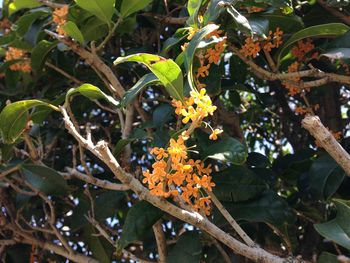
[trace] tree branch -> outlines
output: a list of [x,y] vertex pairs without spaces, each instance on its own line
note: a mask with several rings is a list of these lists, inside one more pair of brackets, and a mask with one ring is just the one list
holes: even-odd
[[344,14],[340,11],[336,10],[336,9],[329,6],[328,6],[326,2],[322,0],[317,0],[318,4],[327,11],[344,22],[345,24],[350,25],[350,17]]
[[306,116],[302,121],[302,125],[305,129],[309,131],[310,133],[320,144],[333,158],[344,170],[349,177],[350,175],[350,156],[345,150],[337,141],[328,129],[325,127],[317,116]]
[[158,255],[159,255],[158,262],[161,263],[166,263],[167,252],[166,239],[163,228],[162,224],[162,220],[160,219],[153,225],[153,229],[155,236],[157,245]]
[[75,169],[70,168],[66,167],[67,172],[77,178],[88,183],[99,187],[105,189],[117,191],[125,191],[130,189],[127,185],[121,184],[112,183],[112,182],[105,180],[98,179],[94,177],[90,177],[80,172]]
[[[217,226],[196,212],[190,212],[182,209],[167,201],[166,199],[155,196],[150,193],[148,189],[143,186],[140,181],[122,169],[117,161],[104,141],[100,141],[96,145],[82,137],[74,128],[64,107],[61,107],[61,110],[66,128],[71,135],[87,149],[107,165],[117,178],[124,184],[129,186],[131,190],[137,194],[141,200],[145,200],[164,211],[177,218],[203,230],[232,249],[236,253],[244,256],[256,262],[267,263],[282,263],[286,260],[277,256],[276,256],[258,247],[250,247],[242,243],[217,227]],[[288,262],[301,262],[297,259],[292,259]]]

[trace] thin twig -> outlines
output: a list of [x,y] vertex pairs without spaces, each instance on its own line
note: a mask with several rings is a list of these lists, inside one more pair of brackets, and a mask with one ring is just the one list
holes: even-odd
[[126,185],[122,184],[118,184],[110,182],[110,181],[98,179],[97,178],[92,176],[92,177],[86,175],[80,172],[75,169],[69,168],[67,166],[66,170],[67,170],[69,175],[72,175],[77,178],[88,183],[99,187],[105,189],[119,191],[125,191],[130,189],[131,188]]
[[59,73],[65,77],[78,85],[82,85],[83,83],[83,82],[79,80],[65,71],[52,64],[48,62],[46,62],[45,65],[51,68]]
[[13,167],[0,173],[0,179],[4,178],[9,175],[18,171],[19,171],[20,167],[21,166],[17,165]]
[[350,17],[347,15],[336,9],[329,6],[328,6],[326,2],[322,0],[317,0],[318,4],[327,11],[338,18],[343,22],[348,25],[350,25]]
[[160,263],[166,263],[167,252],[167,248],[166,239],[162,224],[162,220],[160,218],[153,226],[153,231],[155,235],[157,245],[158,255],[159,256],[158,261]]
[[220,212],[222,214],[232,227],[247,245],[251,247],[255,246],[255,245],[254,241],[250,238],[231,215],[221,203],[218,199],[214,194],[214,193],[206,189],[205,190],[206,192],[213,202],[217,208]]
[[23,134],[23,138],[28,148],[29,155],[31,159],[35,162],[37,162],[40,158],[37,150],[32,140],[27,132],[24,132]]

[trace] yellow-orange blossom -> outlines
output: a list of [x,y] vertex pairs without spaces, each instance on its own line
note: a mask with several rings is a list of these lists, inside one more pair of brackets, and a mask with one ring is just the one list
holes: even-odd
[[194,91],[191,92],[191,97],[185,99],[184,103],[174,99],[173,104],[176,114],[183,116],[182,123],[192,122],[188,130],[184,131],[177,139],[170,139],[169,145],[166,149],[156,147],[151,150],[151,154],[155,155],[156,162],[152,165],[153,171],[151,172],[147,170],[143,174],[144,176],[143,183],[147,183],[152,194],[166,198],[177,196],[192,206],[195,210],[203,212],[208,215],[210,214],[210,201],[209,197],[203,196],[200,189],[205,188],[211,191],[214,184],[210,175],[211,171],[210,164],[206,167],[201,160],[196,160],[188,158],[187,147],[184,142],[189,138],[190,133],[197,127],[201,125],[203,119],[214,112],[217,106],[213,106],[210,98],[206,93],[206,89],[201,89],[200,92]]

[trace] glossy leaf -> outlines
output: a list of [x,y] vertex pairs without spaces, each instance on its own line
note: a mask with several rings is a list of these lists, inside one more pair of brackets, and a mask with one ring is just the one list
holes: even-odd
[[231,5],[227,7],[227,11],[232,17],[236,24],[238,30],[244,32],[249,36],[253,35],[252,34],[252,29],[246,17],[242,15]]
[[216,142],[207,148],[205,152],[206,157],[220,161],[227,162],[235,164],[241,164],[245,162],[247,158],[248,155],[246,146],[237,140],[231,137],[228,137]]
[[84,43],[84,38],[80,30],[74,22],[70,21],[67,21],[62,27],[62,28],[67,35],[71,37],[74,40],[82,44]]
[[143,76],[133,87],[126,91],[126,92],[121,101],[121,107],[124,107],[130,104],[137,96],[142,90],[144,88],[151,85],[157,85],[161,84],[157,76],[156,76],[152,73],[151,73]]
[[285,200],[272,191],[268,191],[263,193],[260,197],[255,199],[242,202],[234,203],[222,202],[225,207],[236,220],[246,220],[250,222],[264,222],[272,224],[276,226],[280,226],[286,223],[293,224],[295,220],[295,216],[294,213]]
[[213,24],[209,24],[203,28],[198,31],[194,36],[191,41],[190,41],[188,46],[184,52],[184,63],[186,70],[188,73],[188,81],[192,90],[196,90],[194,82],[193,71],[193,62],[195,53],[197,48],[200,43],[206,36],[214,31],[219,28],[217,25]]
[[327,154],[323,154],[313,162],[309,174],[309,180],[311,191],[317,199],[327,199],[333,195],[339,187],[345,177],[345,173],[333,159]]
[[57,107],[45,102],[38,100],[23,100],[25,101],[20,101],[12,103],[8,105],[4,108],[0,114],[0,130],[2,134],[4,142],[9,144],[10,143],[14,143],[24,130],[28,121],[30,120],[29,113],[28,111],[32,108],[38,106],[46,106],[58,111]]
[[126,217],[125,222],[123,227],[122,236],[119,242],[119,248],[125,248],[129,244],[135,241],[143,238],[145,234],[153,225],[155,223],[163,216],[163,212],[149,203],[145,201],[140,201],[140,202],[131,207]]
[[283,45],[279,50],[277,54],[277,59],[278,65],[281,61],[281,60],[286,53],[292,46],[294,44],[300,40],[305,39],[303,38],[322,37],[333,37],[342,35],[346,33],[349,29],[350,28],[346,25],[341,23],[332,23],[328,24],[325,24],[309,27],[299,31],[291,36]]
[[317,261],[317,263],[339,263],[338,259],[338,255],[336,255],[326,252],[322,252]]
[[154,126],[159,128],[162,129],[164,124],[171,119],[172,114],[174,113],[174,109],[171,105],[167,104],[161,104],[154,110],[152,118],[153,124]]
[[114,4],[115,6],[115,0],[102,0],[104,1],[98,0],[75,0],[78,6],[96,16],[108,24],[109,24],[113,21],[111,21],[113,15],[115,11]]
[[183,40],[188,36],[188,28],[179,28],[181,29],[177,29],[174,35],[166,40],[164,43],[163,48],[161,54],[164,55],[168,53],[174,46]]
[[181,235],[179,239],[174,246],[169,252],[166,262],[169,263],[179,263],[177,262],[186,263],[199,263],[201,258],[202,246],[201,247],[200,237],[198,232],[190,231],[192,232],[185,232],[185,233]]
[[48,195],[67,195],[69,189],[65,179],[56,171],[44,165],[24,164],[21,168],[24,176],[29,183],[37,189],[42,192]]
[[207,10],[204,14],[203,17],[203,23],[204,25],[208,25],[209,22],[211,22],[215,21],[224,10],[224,9],[219,3],[224,1],[220,0],[211,0],[209,3]]
[[39,42],[34,48],[31,55],[31,65],[34,70],[38,71],[42,69],[44,65],[46,59],[51,50],[55,48],[58,44],[59,43],[58,41],[50,42],[46,40],[43,40]]
[[153,0],[123,0],[121,6],[120,13],[123,18],[125,18],[129,16],[134,13],[143,9],[150,4]]
[[174,61],[170,59],[166,59],[162,57],[155,55],[143,53],[139,53],[125,57],[121,57],[114,61],[115,65],[125,62],[136,62],[141,63],[148,67],[152,72],[160,81],[165,87],[168,93],[174,98],[179,100],[183,100],[184,95],[183,94],[183,77],[182,72],[180,68]]
[[102,237],[100,235],[91,225],[84,227],[83,234],[84,240],[86,240],[88,246],[92,253],[92,257],[98,260],[98,262],[105,263],[109,263],[112,261],[111,259],[113,251],[111,244]]
[[89,84],[84,84],[76,88],[71,89],[67,92],[66,99],[67,100],[73,95],[80,94],[91,100],[94,100],[103,99],[110,103],[111,104],[117,107],[119,107],[119,102],[117,101],[112,97],[106,94],[97,87],[93,85]]
[[14,0],[13,2],[9,4],[8,9],[8,11],[10,15],[13,14],[13,13],[25,8],[32,8],[37,7],[41,5],[37,0]]
[[192,27],[197,28],[198,26],[198,13],[200,9],[202,4],[202,0],[189,0],[187,4],[187,10],[189,14],[189,19],[187,20],[187,24]]
[[49,14],[49,12],[47,11],[41,11],[43,10],[27,14],[24,15],[19,18],[16,23],[16,28],[15,32],[20,36],[24,36],[27,32],[31,26],[35,21],[36,20],[41,17]]
[[254,198],[260,194],[267,189],[267,185],[253,172],[247,168],[243,166],[239,166],[233,165],[223,171],[213,174],[213,180],[216,185],[213,190],[218,199],[222,201],[230,202],[230,201],[234,202],[245,201]]
[[337,217],[332,220],[325,223],[317,224],[313,225],[319,234],[328,239],[331,240],[347,249],[350,249],[350,227],[349,223],[350,213],[350,207],[342,200],[334,200],[337,210]]

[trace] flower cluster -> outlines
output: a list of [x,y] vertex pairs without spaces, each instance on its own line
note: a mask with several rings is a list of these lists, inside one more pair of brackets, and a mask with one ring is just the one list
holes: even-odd
[[53,21],[57,26],[56,30],[58,34],[63,35],[65,35],[65,33],[62,27],[66,22],[67,14],[68,16],[69,7],[68,5],[64,5],[64,6],[60,8],[56,8],[53,13],[52,18],[53,16]]
[[291,51],[292,55],[298,59],[298,61],[302,61],[307,53],[314,49],[315,47],[311,39],[309,39],[309,38],[305,40],[305,42],[302,40],[298,41],[296,46],[293,47]]
[[319,104],[317,104],[315,105],[311,108],[309,108],[301,106],[297,106],[294,111],[295,113],[299,115],[303,115],[307,113],[312,113],[312,109],[313,107],[313,110],[317,111],[319,108],[320,107]]
[[245,43],[242,47],[240,51],[245,57],[251,57],[255,58],[261,50],[262,49],[263,49],[268,52],[269,52],[274,48],[278,48],[282,43],[282,39],[283,31],[282,31],[277,27],[275,32],[269,31],[269,34],[267,38],[263,41],[259,39],[255,41],[252,37],[247,38],[245,39]]
[[5,61],[19,60],[21,60],[9,66],[9,68],[13,71],[20,71],[25,72],[27,73],[31,71],[31,67],[30,62],[27,57],[26,52],[23,50],[11,47],[9,47],[6,53],[5,57]]
[[[223,131],[219,129],[214,129],[207,123],[203,122],[203,119],[213,114],[217,107],[213,105],[210,97],[206,93],[205,85],[200,83],[198,77],[208,77],[211,63],[219,64],[225,46],[225,38],[218,40],[214,47],[208,48],[205,52],[198,55],[201,65],[198,69],[195,80],[197,89],[190,92],[190,97],[179,100],[173,99],[172,104],[175,108],[175,113],[182,117],[182,123],[186,124],[190,123],[189,128],[182,132],[180,136],[176,139],[171,139],[167,148],[160,148],[156,147],[151,150],[151,154],[155,155],[156,162],[152,166],[152,173],[148,170],[142,173],[144,176],[143,183],[147,183],[151,193],[157,196],[178,198],[188,204],[194,209],[209,215],[211,202],[210,197],[203,195],[203,188],[211,192],[214,185],[210,176],[211,170],[210,164],[207,168],[201,160],[190,159],[188,155],[188,148],[185,143],[189,138],[190,134],[203,123],[210,127],[212,131],[208,139],[216,140]],[[207,39],[213,37],[220,38],[221,30],[216,30],[208,35]],[[192,39],[194,35],[198,30],[193,28],[188,36],[188,40]]]
[[212,192],[212,187],[215,186],[210,175],[211,171],[212,171],[210,165],[206,167],[202,161],[198,160],[188,159],[187,148],[185,144],[185,138],[180,135],[177,140],[171,138],[169,145],[166,149],[156,147],[151,150],[151,154],[156,155],[156,162],[152,165],[153,171],[151,172],[147,170],[143,174],[144,176],[143,183],[147,183],[151,193],[157,196],[161,196],[166,198],[171,197],[178,197],[193,207],[197,211],[201,211],[208,215],[210,214],[210,201],[209,197],[205,197],[200,190],[204,188]]
[[172,101],[173,105],[176,108],[175,113],[183,116],[182,122],[185,124],[190,120],[198,126],[204,118],[208,116],[213,114],[217,107],[212,104],[210,97],[206,95],[206,91],[203,87],[200,91],[201,92],[193,91],[190,92],[191,97],[185,99],[185,105],[180,101],[174,100]]
[[[292,83],[290,83],[286,82],[285,85],[288,91],[288,95],[293,96],[294,96],[299,93],[300,93],[301,90],[296,86]],[[289,73],[296,72],[299,70],[299,66],[300,66],[299,62],[294,62],[288,67],[288,71]],[[289,78],[289,80],[294,82],[298,82],[300,81],[300,77],[297,76],[293,78]]]
[[[219,42],[215,44],[214,48],[209,48],[205,50],[204,54],[202,53],[198,55],[200,63],[201,66],[197,69],[196,77],[195,81],[196,85],[199,90],[206,87],[206,86],[207,85],[200,83],[199,78],[204,78],[208,76],[209,75],[209,71],[211,64],[219,64],[220,60],[221,60],[221,56],[225,49],[226,39],[226,37],[223,37]],[[220,39],[220,35],[224,32],[221,30],[214,30],[214,31],[207,35],[206,38],[208,39],[212,37],[214,37],[218,39]]]

